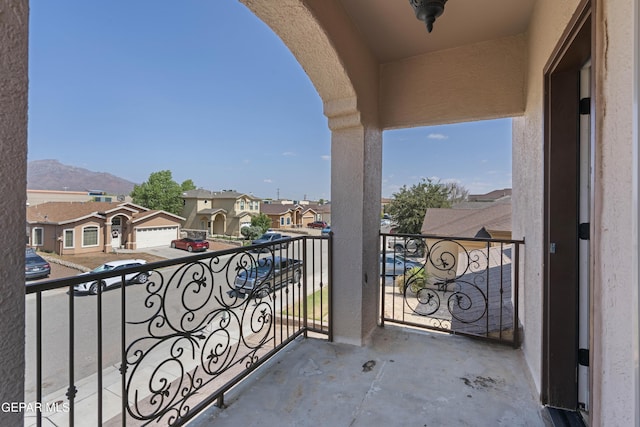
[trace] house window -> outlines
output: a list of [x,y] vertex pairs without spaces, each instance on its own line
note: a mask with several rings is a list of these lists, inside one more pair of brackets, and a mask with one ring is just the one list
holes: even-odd
[[43,244],[44,231],[43,228],[35,228],[33,229],[32,244],[34,246],[42,246]]
[[64,231],[64,248],[73,248],[74,246],[74,230],[72,229],[67,229],[65,230]]
[[240,201],[240,210],[244,210],[245,208],[245,201],[244,199]]
[[286,221],[287,225],[290,225],[291,223],[291,218],[289,217],[288,216]]
[[281,217],[280,220],[280,225],[284,225],[284,218]]
[[98,226],[91,226],[83,228],[82,243],[82,247],[91,246],[98,246]]

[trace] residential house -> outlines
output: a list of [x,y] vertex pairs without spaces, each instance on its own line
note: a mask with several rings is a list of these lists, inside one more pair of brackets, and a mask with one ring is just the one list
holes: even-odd
[[118,202],[131,202],[132,198],[129,196],[118,196],[106,194],[103,192],[81,191],[44,190],[31,190],[27,189],[27,205],[32,206],[38,204],[49,202],[84,202],[89,201]]
[[512,188],[506,188],[504,189],[494,190],[488,193],[483,194],[479,194],[469,195],[467,199],[470,202],[493,202],[505,199],[510,198],[512,193]]
[[152,210],[130,203],[88,202],[50,202],[27,207],[27,244],[40,250],[54,252],[61,255],[69,255],[94,252],[109,252],[120,248],[133,249],[167,245],[178,236],[180,224],[183,218],[162,210]]
[[[272,222],[281,226],[287,226],[286,211],[280,208],[270,208],[264,209],[264,205],[285,205],[289,209],[294,209],[294,205],[303,208],[298,219],[294,221],[294,219],[288,220],[291,222],[290,226],[295,227],[306,227],[310,222],[317,221],[324,221],[331,224],[331,206],[330,202],[320,203],[304,200],[298,201],[287,199],[279,199],[273,200],[263,201],[263,207],[262,212],[268,214],[273,213]],[[280,213],[284,219],[284,224],[281,224]]]
[[[512,235],[526,240],[517,287],[522,331],[523,377],[529,377],[541,404],[580,413],[591,426],[640,426],[640,268],[640,149],[640,0],[522,0],[450,1],[429,35],[407,2],[351,0],[240,0],[244,5],[277,34],[306,72],[319,95],[331,134],[331,191],[333,228],[340,231],[332,239],[333,339],[342,345],[367,346],[378,329],[380,288],[370,284],[379,274],[379,219],[382,175],[382,143],[385,130],[503,118],[512,119],[513,186]],[[20,402],[24,396],[25,305],[23,268],[27,148],[29,4],[22,0],[5,0],[0,18],[0,84],[1,114],[0,196],[4,203],[0,228],[0,249],[3,308],[0,312],[1,358],[4,370],[0,396],[2,402]],[[22,425],[23,413],[0,413],[2,425]],[[437,372],[417,372],[421,384],[431,384]]]
[[316,215],[316,220],[320,221],[324,221],[329,224],[331,224],[331,203],[324,203],[322,204],[317,204],[311,205],[315,211]]
[[223,235],[240,236],[240,228],[251,223],[251,218],[260,213],[260,199],[249,194],[232,191],[219,191],[215,192],[203,189],[189,190],[183,193],[183,214],[185,218],[184,229],[207,230],[209,235]]
[[316,220],[316,213],[313,208],[296,204],[269,203],[261,205],[261,212],[271,218],[271,228],[277,229],[286,228],[293,228],[304,227],[308,224]]
[[27,205],[32,206],[43,203],[50,202],[85,202],[93,200],[93,196],[89,195],[89,193],[85,191],[69,191],[47,190],[27,190]]
[[[498,247],[493,251],[511,250],[511,244],[494,242],[490,243],[474,240],[464,240],[465,238],[474,239],[487,239],[511,240],[511,207],[510,198],[506,197],[496,202],[465,202],[458,204],[451,208],[429,208],[426,212],[421,229],[421,234],[439,236],[435,238],[427,238],[426,243],[428,248],[436,248],[440,252],[444,251],[451,255],[457,264],[459,256],[468,257],[471,251],[480,250],[484,251],[493,246]],[[437,267],[431,263],[427,263],[427,271],[437,276]],[[448,241],[440,237],[451,237],[457,239]]]
[[430,208],[426,211],[421,230],[422,234],[456,237],[503,239],[511,239],[511,213],[512,209],[510,199],[497,202],[465,202],[455,205],[451,208]]

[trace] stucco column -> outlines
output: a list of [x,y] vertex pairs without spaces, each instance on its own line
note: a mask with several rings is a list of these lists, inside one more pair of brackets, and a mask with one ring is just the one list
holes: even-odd
[[[24,360],[25,302],[24,251],[26,227],[26,167],[27,145],[27,123],[28,3],[20,0],[0,0],[0,154],[0,198],[2,202],[2,214],[0,218],[0,284],[2,288],[0,295],[0,336],[2,340],[0,347],[0,404],[7,402],[22,402],[24,398]],[[0,426],[22,426],[22,413],[0,410]]]
[[379,240],[382,151],[382,133],[376,126],[363,125],[354,99],[325,102],[325,113],[329,119],[329,126],[332,130],[331,167],[331,193],[333,244],[333,327],[335,341],[363,346],[376,325],[379,301]]

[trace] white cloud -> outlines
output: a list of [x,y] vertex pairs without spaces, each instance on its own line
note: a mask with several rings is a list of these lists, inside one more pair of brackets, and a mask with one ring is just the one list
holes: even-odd
[[263,182],[268,183],[272,183],[273,181],[272,179],[266,178],[268,179],[264,179]]
[[453,178],[446,178],[441,181],[442,183],[447,184],[453,183],[454,184],[461,185],[462,183],[463,182],[459,179]]
[[432,133],[428,135],[428,139],[444,140],[449,138],[445,135],[440,133]]
[[331,156],[329,155],[321,155],[321,159],[323,160],[327,160],[327,161],[331,159]]
[[294,152],[286,151],[288,152],[283,152],[282,155],[285,156],[296,156],[296,153]]

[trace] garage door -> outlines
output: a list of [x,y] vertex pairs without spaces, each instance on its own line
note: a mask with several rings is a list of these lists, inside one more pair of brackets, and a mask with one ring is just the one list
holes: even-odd
[[170,246],[171,241],[178,238],[178,226],[173,226],[171,227],[160,227],[140,228],[136,228],[136,240],[138,249],[159,246]]

